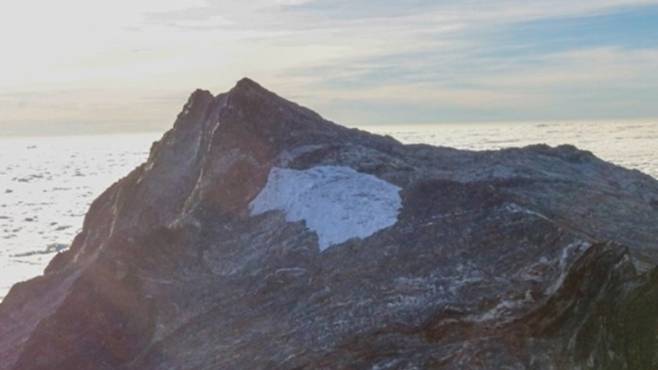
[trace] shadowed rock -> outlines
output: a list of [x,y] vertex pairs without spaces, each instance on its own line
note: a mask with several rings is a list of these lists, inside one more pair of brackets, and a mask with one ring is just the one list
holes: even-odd
[[[649,176],[612,165],[572,146],[550,147],[543,145],[497,151],[475,152],[420,145],[403,145],[393,139],[339,126],[244,79],[228,92],[217,96],[202,90],[194,91],[171,129],[151,149],[149,160],[105,191],[89,208],[82,230],[68,250],[54,257],[43,276],[15,285],[0,306],[0,370],[119,369],[658,369],[658,272],[658,182]],[[359,214],[349,226],[355,207],[372,207],[372,219]]]

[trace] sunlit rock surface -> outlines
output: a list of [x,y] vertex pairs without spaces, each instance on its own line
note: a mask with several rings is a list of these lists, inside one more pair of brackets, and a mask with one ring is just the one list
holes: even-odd
[[0,305],[0,370],[105,369],[654,369],[658,367],[658,273],[658,182],[642,173],[617,167],[575,148],[538,146],[489,152],[473,152],[419,145],[403,145],[395,140],[341,127],[244,79],[229,92],[216,96],[201,90],[194,92],[170,131],[152,147],[148,161],[112,186],[91,205],[82,230],[68,250],[55,256],[43,276],[15,286]]

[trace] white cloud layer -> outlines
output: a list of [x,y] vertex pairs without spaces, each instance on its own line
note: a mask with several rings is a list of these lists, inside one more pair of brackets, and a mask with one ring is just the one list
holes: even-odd
[[[442,119],[441,111],[456,112],[453,118],[476,119],[490,111],[502,111],[523,105],[527,117],[550,115],[552,104],[559,103],[565,89],[584,89],[595,85],[601,90],[616,88],[642,90],[656,82],[657,50],[628,50],[620,46],[583,45],[574,50],[540,54],[533,60],[481,56],[482,50],[494,50],[498,45],[482,35],[521,22],[601,15],[658,3],[650,0],[523,1],[519,0],[487,1],[480,0],[439,2],[426,1],[266,0],[245,1],[207,0],[118,0],[110,2],[74,0],[53,2],[28,0],[0,3],[0,44],[4,48],[0,62],[0,126],[55,122],[133,122],[136,130],[168,127],[188,93],[198,87],[224,91],[242,76],[250,76],[286,95],[317,108],[333,118],[350,123],[391,123],[376,115],[358,111],[393,102],[402,115],[410,111],[408,121]],[[594,96],[583,109],[597,109],[593,102],[609,99]],[[413,112],[428,112],[420,119]],[[460,111],[476,112],[459,116]]]

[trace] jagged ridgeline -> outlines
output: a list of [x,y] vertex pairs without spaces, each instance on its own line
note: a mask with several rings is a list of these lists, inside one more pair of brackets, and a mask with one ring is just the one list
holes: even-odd
[[658,221],[658,181],[639,172],[623,169],[570,146],[552,147],[540,145],[518,149],[476,152],[421,145],[404,145],[391,138],[339,126],[244,79],[227,93],[216,95],[200,90],[193,93],[171,129],[152,148],[148,161],[105,191],[90,207],[82,230],[67,251],[56,255],[42,276],[15,286],[0,305],[0,370],[223,369],[658,369]]

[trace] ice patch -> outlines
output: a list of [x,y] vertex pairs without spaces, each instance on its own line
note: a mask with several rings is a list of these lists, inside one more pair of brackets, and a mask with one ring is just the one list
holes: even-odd
[[338,244],[353,238],[365,238],[380,230],[395,225],[401,207],[400,188],[390,183],[368,174],[360,173],[348,167],[340,166],[319,166],[304,170],[297,170],[274,167],[270,172],[267,183],[258,195],[250,204],[251,215],[257,215],[272,210],[282,210],[289,222],[305,221],[307,227],[317,233],[320,250],[324,250],[333,245]]

